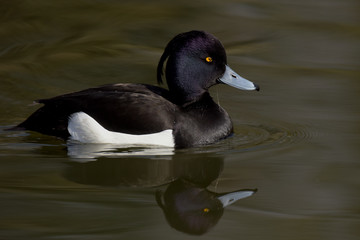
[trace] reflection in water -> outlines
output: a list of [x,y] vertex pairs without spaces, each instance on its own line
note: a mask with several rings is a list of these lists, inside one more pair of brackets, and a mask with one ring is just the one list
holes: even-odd
[[180,231],[196,235],[200,235],[206,233],[211,228],[216,225],[223,214],[224,208],[240,199],[250,196],[256,192],[256,190],[240,190],[228,193],[224,193],[220,194],[210,191],[205,188],[199,187],[190,182],[180,179],[170,184],[169,185],[165,192],[157,191],[156,196],[157,203],[163,210],[167,220],[172,227]]
[[145,187],[153,187],[169,183],[174,180],[176,175],[174,172],[174,163],[171,161],[160,159],[150,159],[134,157],[135,158],[101,158],[95,161],[81,162],[76,161],[67,163],[68,167],[64,174],[66,178],[74,182],[90,185],[111,186]]
[[89,161],[94,160],[99,157],[110,157],[133,156],[169,156],[169,160],[171,157],[170,156],[174,154],[174,148],[162,147],[155,147],[157,146],[145,148],[141,147],[121,146],[114,144],[83,144],[81,143],[68,141],[67,144],[68,156],[77,161]]
[[[73,161],[67,163],[68,167],[63,176],[72,181],[83,184],[110,186],[153,187],[157,187],[156,196],[156,200],[158,204],[163,211],[168,222],[172,227],[178,230],[189,234],[200,235],[205,233],[214,226],[215,226],[223,214],[224,208],[240,199],[250,196],[256,192],[256,189],[246,189],[223,193],[218,193],[210,191],[205,188],[218,178],[223,168],[224,162],[221,157],[216,156],[212,153],[200,158],[195,155],[184,155],[180,153],[172,155],[172,160],[165,160],[156,156],[152,158],[146,157],[107,158],[89,159],[89,161]],[[164,184],[168,184],[165,190],[160,190]]]

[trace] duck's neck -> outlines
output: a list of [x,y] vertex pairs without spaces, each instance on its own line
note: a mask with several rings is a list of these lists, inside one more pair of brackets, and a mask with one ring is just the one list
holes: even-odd
[[197,98],[191,99],[189,101],[181,102],[181,106],[185,107],[189,107],[190,106],[193,108],[206,108],[211,107],[218,106],[214,101],[210,95],[207,91],[202,94],[195,97]]

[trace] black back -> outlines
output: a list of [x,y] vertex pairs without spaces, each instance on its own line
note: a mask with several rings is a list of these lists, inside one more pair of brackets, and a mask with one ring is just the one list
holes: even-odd
[[101,87],[88,89],[78,92],[67,94],[52,98],[37,101],[44,104],[44,106],[31,115],[31,116],[17,127],[40,132],[40,133],[66,138],[70,135],[67,130],[69,116],[73,113],[83,111],[92,117],[108,130],[132,134],[145,134],[157,132],[167,129],[171,129],[173,125],[174,117],[177,107],[167,99],[168,91],[164,89],[153,86],[141,84],[118,84],[114,85],[108,85]]

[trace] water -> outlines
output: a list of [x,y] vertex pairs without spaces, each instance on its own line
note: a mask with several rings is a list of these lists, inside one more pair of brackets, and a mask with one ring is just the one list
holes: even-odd
[[[360,235],[359,121],[360,117],[359,84],[359,3],[351,0],[339,1],[328,0],[312,1],[256,1],[199,1],[195,2],[141,1],[3,1],[0,8],[0,165],[0,239],[197,239],[193,229],[185,228],[186,221],[176,221],[176,216],[169,217],[174,209],[160,208],[161,204],[170,204],[173,196],[182,196],[186,204],[181,205],[183,211],[196,205],[201,211],[195,214],[197,222],[203,224],[202,239],[358,239]],[[176,151],[165,149],[117,149],[112,146],[96,146],[68,144],[58,139],[31,132],[8,132],[3,130],[20,122],[39,107],[31,101],[108,83],[127,82],[155,84],[156,65],[166,43],[176,34],[193,29],[201,29],[213,33],[223,42],[228,54],[228,64],[237,72],[261,86],[261,92],[244,92],[225,86],[218,86],[212,89],[212,95],[229,113],[233,120],[236,133],[230,138],[209,146]],[[215,209],[201,206],[199,196],[206,196],[207,201],[218,194],[242,189],[258,189],[254,195],[237,201],[224,209]],[[188,203],[189,199],[194,199],[195,204]]]

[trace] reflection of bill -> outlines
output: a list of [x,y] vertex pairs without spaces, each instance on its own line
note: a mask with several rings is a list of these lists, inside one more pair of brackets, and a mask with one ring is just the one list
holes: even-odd
[[239,200],[250,196],[254,194],[257,190],[245,189],[232,192],[219,194],[197,186],[187,181],[181,180],[177,180],[169,185],[165,192],[157,191],[156,196],[157,203],[162,209],[169,224],[177,230],[191,234],[201,235],[205,233],[218,222],[222,215],[225,207]]

